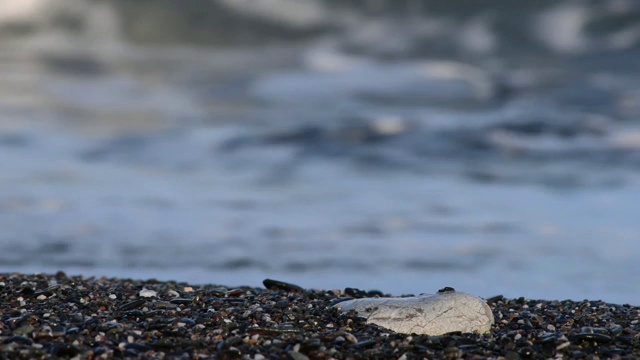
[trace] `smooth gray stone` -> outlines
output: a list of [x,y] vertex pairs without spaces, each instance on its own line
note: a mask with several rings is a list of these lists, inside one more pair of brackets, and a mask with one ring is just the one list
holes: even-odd
[[442,290],[434,295],[424,295],[416,297],[394,298],[366,298],[349,300],[333,305],[344,312],[355,310],[359,316],[367,319],[367,323],[372,323],[399,333],[412,334],[439,335],[451,332],[459,331],[463,333],[477,333],[481,334],[490,331],[494,318],[492,311],[484,300],[476,296],[460,292]]

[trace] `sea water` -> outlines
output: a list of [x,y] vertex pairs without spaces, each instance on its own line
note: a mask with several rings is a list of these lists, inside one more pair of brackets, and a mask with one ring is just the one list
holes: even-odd
[[[638,305],[640,290],[634,283],[640,268],[639,173],[640,157],[640,54],[635,27],[607,27],[622,14],[612,1],[590,6],[565,1],[518,10],[499,0],[494,8],[409,8],[384,2],[339,6],[330,1],[311,1],[304,5],[273,1],[280,9],[241,6],[242,2],[211,2],[215,8],[191,9],[179,4],[146,5],[177,18],[163,24],[143,16],[152,10],[129,8],[126,1],[103,4],[69,0],[33,2],[32,7],[0,9],[5,36],[0,43],[0,271],[45,272],[187,281],[204,284],[261,286],[263,278],[278,278],[308,288],[335,289],[349,286],[395,294],[432,293],[446,286],[477,295],[561,299],[597,299]],[[184,29],[175,24],[199,11],[212,21]],[[55,12],[84,25],[76,27],[56,22]],[[222,17],[244,27],[216,27]],[[527,26],[512,28],[516,18]],[[136,24],[153,30],[142,34]],[[141,14],[133,24],[129,14]]]

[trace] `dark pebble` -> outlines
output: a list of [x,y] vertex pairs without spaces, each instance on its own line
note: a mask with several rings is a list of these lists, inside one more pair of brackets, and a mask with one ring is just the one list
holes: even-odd
[[[496,320],[492,330],[485,335],[453,333],[435,337],[399,334],[371,324],[351,313],[343,313],[330,306],[346,295],[341,292],[306,290],[279,282],[264,284],[269,289],[240,287],[237,292],[227,287],[213,286],[198,287],[185,283],[38,275],[0,274],[0,282],[5,284],[0,293],[0,358],[17,359],[80,358],[237,359],[385,359],[392,358],[421,359],[502,359],[509,360],[561,358],[565,359],[584,358],[640,358],[640,307],[592,301],[559,301],[493,298],[489,302]],[[161,295],[187,287],[194,289],[178,298],[137,299],[141,288],[152,289]],[[353,289],[345,292],[349,297],[385,295]],[[26,287],[46,296],[47,291],[52,293],[44,302],[34,296],[24,296]]]
[[366,341],[361,341],[356,343],[347,345],[347,347],[356,348],[364,348],[372,346],[376,344],[376,341],[374,340],[364,340]]
[[49,352],[51,355],[62,358],[71,358],[81,353],[83,351],[79,347],[69,344],[64,344],[57,346],[52,346]]
[[140,310],[128,310],[130,311],[125,311],[124,314],[126,316],[136,317],[137,318],[144,317],[148,316],[151,312],[147,312]]
[[268,279],[263,280],[263,284],[267,289],[272,290],[282,290],[290,292],[303,292],[304,290],[303,288],[297,285],[289,283],[276,280]]
[[170,303],[177,304],[188,304],[194,301],[192,300],[194,299],[181,298],[174,298],[170,300]]
[[569,339],[576,341],[587,341],[607,343],[611,342],[612,338],[610,336],[603,334],[590,332],[592,333],[586,332],[582,332],[574,335]]
[[224,294],[228,297],[238,297],[242,295],[243,293],[244,292],[240,289],[234,289],[229,291]]
[[33,294],[33,296],[37,297],[38,296],[43,295],[48,297],[53,295],[55,290],[59,289],[61,287],[58,285],[54,285],[44,289],[40,290],[36,290]]
[[549,334],[544,334],[544,335],[540,337],[538,341],[542,344],[555,344],[557,337],[558,336],[554,333],[547,333]]
[[146,300],[144,299],[138,299],[133,301],[124,304],[119,307],[118,310],[123,311],[131,310],[134,309],[141,307],[142,305],[146,304]]
[[132,350],[137,353],[138,352],[144,352],[152,350],[152,347],[148,345],[144,344],[134,343],[129,343],[123,347],[127,350]]
[[354,298],[360,298],[369,297],[368,293],[362,290],[356,288],[347,287],[344,291],[345,294]]
[[444,293],[455,292],[455,289],[452,287],[445,287],[443,288],[438,290],[438,293]]
[[211,289],[207,291],[207,295],[213,297],[217,297],[221,298],[225,297],[228,290],[226,289],[217,288],[215,289]]
[[30,296],[34,294],[36,290],[30,287],[24,287],[18,291],[19,294],[24,295]]
[[27,345],[31,345],[33,343],[32,342],[28,337],[22,336],[14,336],[6,338],[3,342],[3,344],[18,343]]
[[458,350],[459,349],[465,352],[471,352],[476,349],[477,349],[477,345],[471,344],[467,344],[469,345],[462,345],[458,346]]
[[76,327],[72,327],[72,328],[67,329],[65,333],[68,335],[73,335],[79,333],[80,329]]
[[612,325],[609,329],[610,334],[614,336],[616,336],[622,334],[623,330],[622,326],[615,324],[617,325]]
[[247,299],[241,298],[225,298],[211,297],[213,298],[208,298],[207,297],[206,302],[217,302],[236,303],[242,303],[247,301]]
[[154,301],[150,303],[149,302],[148,306],[154,309],[163,309],[174,310],[178,308],[178,305],[170,302],[160,301]]
[[520,360],[521,358],[519,354],[517,352],[513,351],[507,351],[504,355],[505,360]]

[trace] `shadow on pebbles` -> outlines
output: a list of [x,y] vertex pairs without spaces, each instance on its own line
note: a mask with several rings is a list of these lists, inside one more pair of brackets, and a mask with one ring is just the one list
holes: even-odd
[[307,290],[291,284],[265,279],[265,288],[190,285],[186,283],[97,278],[69,277],[60,272],[54,275],[0,274],[0,358],[22,359],[49,358],[153,358],[286,359],[324,359],[373,358],[385,359],[482,358],[509,359],[586,358],[637,358],[640,354],[640,308],[594,301],[551,301],[505,298],[498,296],[486,300],[496,320],[486,334],[452,332],[436,336],[397,333],[368,322],[354,311],[341,312],[337,304],[344,298],[387,297],[379,291],[366,292],[350,288],[340,291]]

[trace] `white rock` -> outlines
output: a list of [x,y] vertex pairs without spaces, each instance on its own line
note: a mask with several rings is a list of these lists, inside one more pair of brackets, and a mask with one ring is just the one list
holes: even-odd
[[156,291],[144,288],[139,292],[139,296],[144,297],[155,297],[157,296],[157,292]]
[[493,313],[485,301],[479,297],[445,288],[434,295],[424,295],[416,297],[394,298],[366,298],[349,300],[333,305],[344,312],[355,310],[362,317],[367,319],[367,323],[372,323],[400,333],[411,334],[439,335],[451,332],[459,331],[463,333],[484,333],[489,332],[494,321]]

